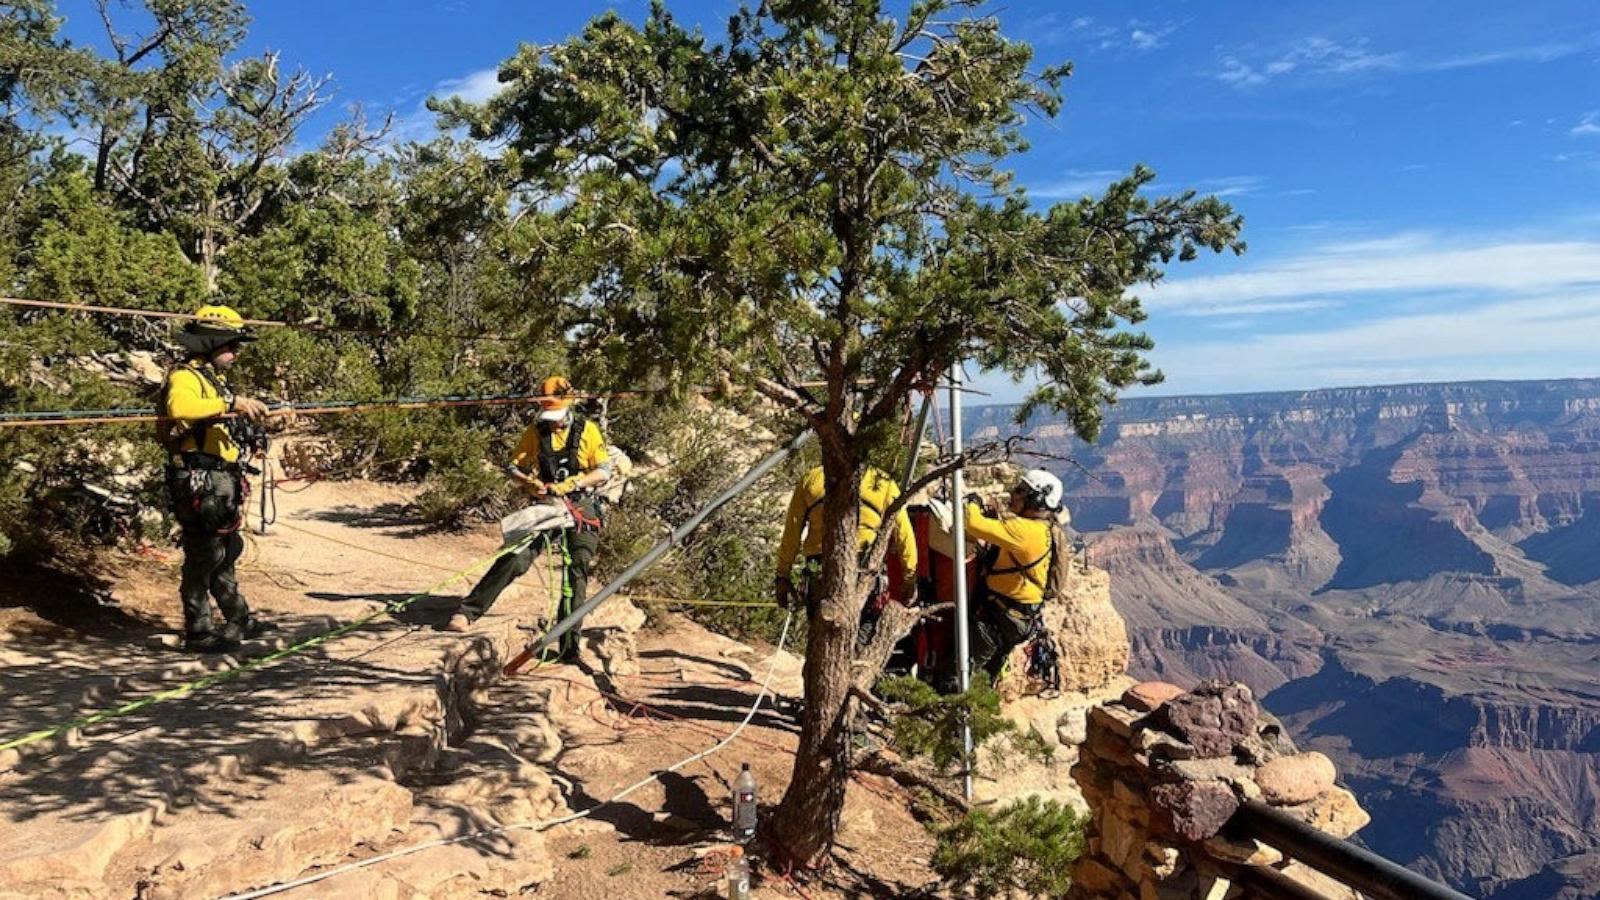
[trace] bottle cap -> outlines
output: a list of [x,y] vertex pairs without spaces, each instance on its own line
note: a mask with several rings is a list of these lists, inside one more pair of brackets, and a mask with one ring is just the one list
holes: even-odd
[[748,762],[744,762],[741,767],[743,771],[747,771],[750,769],[750,765]]

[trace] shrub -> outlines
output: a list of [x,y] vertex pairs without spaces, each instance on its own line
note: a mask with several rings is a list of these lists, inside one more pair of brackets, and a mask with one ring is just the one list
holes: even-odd
[[1033,759],[1048,760],[1054,751],[1034,730],[1023,732],[1010,720],[1001,715],[999,694],[980,680],[964,693],[945,695],[915,677],[903,676],[883,679],[877,684],[877,693],[886,700],[904,706],[893,722],[894,744],[904,755],[926,757],[942,772],[949,773],[963,761],[962,724],[964,719],[970,721],[975,750],[998,738],[1010,745],[1007,749]]
[[993,812],[977,808],[955,823],[937,831],[937,847],[933,857],[933,868],[955,888],[972,890],[977,896],[1004,895],[1016,890],[1034,897],[1064,898],[1071,884],[1070,866],[1084,852],[1086,819],[1070,807],[1056,801],[1030,797]]

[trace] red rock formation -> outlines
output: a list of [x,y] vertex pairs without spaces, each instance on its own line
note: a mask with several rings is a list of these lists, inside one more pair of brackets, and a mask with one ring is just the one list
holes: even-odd
[[[1562,897],[1600,847],[1600,597],[1600,379],[1550,382],[1417,385],[1273,394],[1127,400],[1110,410],[1103,440],[1088,448],[1046,418],[1029,424],[1043,452],[1074,456],[1088,471],[1061,464],[1076,525],[1089,533],[1092,559],[1112,572],[1113,600],[1127,620],[1135,674],[1187,684],[1230,677],[1249,683],[1307,744],[1330,755],[1376,818],[1364,837],[1372,847],[1478,896]],[[973,426],[1011,433],[1008,408],[969,412]]]

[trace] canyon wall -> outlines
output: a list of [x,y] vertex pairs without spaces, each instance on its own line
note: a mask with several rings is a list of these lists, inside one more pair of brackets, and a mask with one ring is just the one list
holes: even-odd
[[1019,426],[1010,407],[969,410],[969,441],[1021,433],[1066,482],[1075,525],[1086,534],[1092,560],[1112,573],[1113,599],[1127,621],[1135,675],[1190,685],[1206,679],[1237,679],[1250,685],[1306,746],[1330,754],[1375,820],[1362,837],[1374,849],[1474,895],[1518,900],[1600,895],[1600,720],[1600,380],[1410,385],[1273,394],[1132,399],[1110,408],[1102,440],[1087,446],[1061,421],[1043,413]]

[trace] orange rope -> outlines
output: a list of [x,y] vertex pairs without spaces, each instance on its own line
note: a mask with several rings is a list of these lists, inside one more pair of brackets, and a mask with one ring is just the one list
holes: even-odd
[[[325,325],[317,322],[293,322],[277,320],[243,319],[243,324],[250,326],[297,328],[315,332],[361,334],[373,336],[422,336],[466,340],[512,341],[516,338],[489,334],[421,332],[410,330],[383,329]],[[0,297],[0,304],[62,311],[119,315],[172,320],[195,320],[199,318],[195,314],[50,301],[41,301],[7,297]]]

